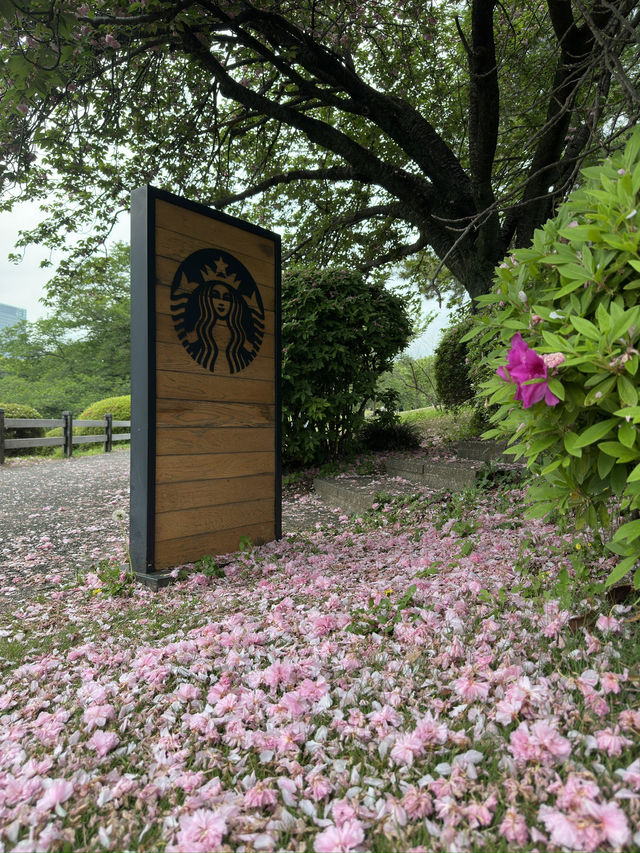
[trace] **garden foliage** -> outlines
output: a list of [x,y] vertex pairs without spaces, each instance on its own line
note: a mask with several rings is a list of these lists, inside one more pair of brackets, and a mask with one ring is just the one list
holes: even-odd
[[394,356],[407,345],[411,334],[411,323],[401,298],[378,284],[367,281],[360,273],[338,269],[321,270],[297,270],[284,275],[282,287],[283,310],[282,343],[283,458],[286,463],[303,465],[331,460],[350,448],[359,429],[364,422],[365,405],[375,396],[376,381],[383,372],[390,369]]
[[[79,414],[77,420],[99,420],[109,413],[113,415],[113,420],[131,420],[131,395],[124,395],[106,398],[95,402],[90,405]],[[82,435],[87,434],[100,434],[100,428],[85,427],[77,429],[77,434]],[[114,427],[113,433],[123,433],[130,432],[130,427]]]
[[437,393],[439,400],[446,408],[455,410],[474,397],[474,392],[469,375],[467,352],[468,345],[465,337],[470,328],[471,320],[466,319],[451,326],[444,332],[435,352],[434,369]]
[[[16,418],[28,419],[43,418],[39,411],[28,405],[0,402],[0,409],[4,410],[4,415],[5,419]],[[39,427],[33,427],[29,428],[13,429],[5,428],[5,436],[6,440],[20,438],[39,438],[44,436],[45,432],[43,428]],[[6,450],[5,455],[10,456],[30,455],[35,452],[42,451],[42,448],[25,448],[23,449],[16,449]]]
[[[531,247],[513,252],[498,269],[494,291],[476,300],[485,309],[469,336],[480,335],[480,342],[495,342],[491,363],[495,372],[481,393],[499,407],[491,419],[495,425],[484,437],[507,437],[516,458],[524,457],[530,469],[543,477],[529,489],[530,516],[541,517],[555,509],[574,514],[577,527],[617,527],[609,547],[622,558],[608,579],[610,584],[620,579],[640,561],[640,462],[638,378],[640,327],[640,241],[638,204],[640,191],[640,129],[630,137],[625,149],[599,166],[583,170],[584,185],[572,194],[553,219],[535,233]],[[634,584],[640,588],[640,569],[635,569]]]
[[419,430],[415,424],[402,422],[398,413],[398,394],[392,388],[378,393],[373,417],[365,421],[358,435],[358,439],[362,449],[375,452],[380,451],[394,451],[410,449],[417,449],[420,445],[421,435]]

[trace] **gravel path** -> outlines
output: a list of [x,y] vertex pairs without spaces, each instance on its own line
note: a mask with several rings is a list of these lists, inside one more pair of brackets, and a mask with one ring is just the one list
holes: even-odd
[[[129,451],[122,450],[107,454],[55,460],[12,460],[0,468],[0,614],[66,579],[73,577],[76,569],[98,560],[115,556],[119,561],[125,558],[124,539],[128,532],[128,521],[123,530],[112,516],[115,509],[124,509],[128,517],[129,493]],[[312,529],[321,524],[338,522],[339,512],[328,507],[312,494],[283,501],[283,533]]]

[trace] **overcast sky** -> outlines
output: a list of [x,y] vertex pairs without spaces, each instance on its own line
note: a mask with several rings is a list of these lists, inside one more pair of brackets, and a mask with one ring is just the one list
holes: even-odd
[[[41,247],[32,245],[26,249],[23,260],[17,264],[10,262],[7,257],[13,250],[19,231],[32,227],[42,215],[37,203],[23,203],[15,206],[11,213],[0,213],[0,302],[22,308],[27,308],[27,321],[34,321],[47,313],[39,301],[44,292],[44,286],[53,273],[53,268],[39,268],[40,261],[49,257],[49,252]],[[432,353],[438,342],[441,330],[448,325],[448,315],[443,309],[426,332],[408,348],[408,354],[416,359]],[[113,235],[114,239],[129,240],[129,223],[123,216]],[[437,301],[425,302],[425,311],[438,311]]]

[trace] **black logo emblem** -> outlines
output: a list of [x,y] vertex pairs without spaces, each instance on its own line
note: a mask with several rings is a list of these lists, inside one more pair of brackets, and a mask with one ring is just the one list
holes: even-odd
[[212,372],[234,374],[246,368],[258,354],[264,334],[264,308],[260,293],[254,279],[244,265],[229,253],[216,249],[203,249],[190,254],[179,266],[171,285],[171,306],[173,322],[180,341],[191,357],[204,368]]

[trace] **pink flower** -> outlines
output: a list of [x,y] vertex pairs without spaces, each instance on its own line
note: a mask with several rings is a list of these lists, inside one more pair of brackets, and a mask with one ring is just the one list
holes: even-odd
[[541,356],[543,361],[548,369],[552,369],[564,363],[566,359],[564,354],[560,352],[555,352],[557,353],[544,354]]
[[391,751],[390,756],[396,764],[412,765],[415,757],[424,752],[424,741],[415,733],[408,733],[399,736],[396,741]]
[[[498,367],[497,374],[505,381],[517,383],[517,389],[514,399],[523,402],[523,408],[527,408],[544,399],[547,405],[554,406],[559,402],[558,398],[550,392],[547,381],[547,366],[539,354],[525,343],[520,332],[511,338],[511,348],[507,354],[507,362],[506,367]],[[535,379],[545,380],[532,384],[523,384]]]
[[357,820],[349,820],[344,822],[341,826],[330,826],[317,836],[314,843],[314,850],[317,853],[345,853],[352,850],[363,842],[365,836],[361,823]]
[[457,679],[453,682],[453,686],[457,694],[466,701],[472,702],[477,699],[484,700],[488,697],[490,686],[488,682],[484,681],[477,681],[472,677],[464,676]]
[[206,809],[199,809],[190,815],[181,815],[180,820],[180,829],[177,835],[175,849],[179,853],[208,853],[219,848],[227,828],[225,819],[217,812]]
[[89,747],[95,750],[98,756],[101,758],[116,747],[120,741],[117,735],[113,732],[107,732],[100,730],[96,730],[91,738],[88,742]]
[[617,804],[612,802],[602,804],[586,801],[583,811],[597,821],[598,828],[613,848],[619,849],[628,844],[631,838],[631,833],[625,815]]
[[[582,849],[580,834],[576,825],[568,816],[548,806],[541,806],[539,812],[539,816],[545,827],[550,834],[552,843],[561,847],[567,847],[571,849]],[[578,815],[575,820],[579,820]]]
[[597,731],[595,735],[598,748],[611,756],[619,756],[625,746],[632,745],[633,741],[620,734],[618,727],[613,731],[609,726],[606,729]]
[[70,798],[72,796],[74,789],[73,783],[64,779],[57,779],[53,780],[45,780],[46,791],[36,805],[36,809],[43,811],[53,809]]
[[272,806],[276,804],[278,799],[277,792],[260,781],[254,786],[248,789],[244,796],[244,805],[249,808],[261,808],[265,806]]
[[427,790],[412,786],[405,791],[401,802],[404,809],[410,820],[418,820],[428,816],[433,812],[433,806],[430,794]]
[[120,48],[120,43],[115,37],[108,33],[105,37],[105,41],[107,45],[115,49]]
[[181,683],[176,691],[176,695],[179,700],[185,702],[200,698],[201,692],[195,685],[188,683]]
[[513,845],[517,845],[518,848],[523,847],[527,844],[529,835],[526,823],[524,816],[511,807],[507,809],[505,816],[499,828],[499,834],[505,837],[508,842]]
[[610,672],[603,672],[601,678],[601,685],[604,693],[614,693],[616,694],[620,692],[620,686],[619,682],[624,679],[616,673]]
[[601,632],[605,633],[609,631],[614,632],[621,632],[621,623],[614,617],[608,617],[603,614],[597,619],[596,626]]
[[92,728],[104,727],[108,720],[114,720],[116,715],[114,707],[109,704],[92,704],[84,711],[83,720],[87,725],[88,731],[92,731]]

